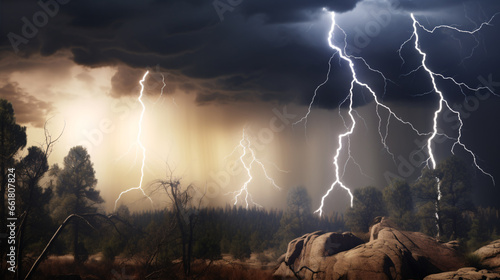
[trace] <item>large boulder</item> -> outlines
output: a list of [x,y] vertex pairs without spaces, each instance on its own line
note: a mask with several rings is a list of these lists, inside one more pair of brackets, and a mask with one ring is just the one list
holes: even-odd
[[[371,228],[371,237],[369,242],[353,248],[330,254],[325,250],[317,250],[318,254],[307,253],[307,247],[311,247],[316,241],[309,245],[310,240],[317,240],[320,235],[314,234],[304,236],[291,242],[286,256],[289,256],[274,274],[279,277],[293,277],[292,269],[304,279],[321,279],[421,279],[428,275],[448,271],[456,270],[464,266],[464,258],[459,252],[421,233],[396,230],[387,219],[382,220]],[[323,247],[328,248],[325,241]],[[302,245],[296,246],[302,241]]]
[[465,267],[467,268],[462,268],[456,271],[449,272],[445,272],[437,274],[430,275],[424,278],[424,280],[465,280],[463,279],[472,280],[500,280],[500,274],[496,273],[486,270],[479,270],[475,268],[471,267]]
[[474,253],[481,257],[482,265],[486,266],[492,270],[500,272],[500,240],[496,240],[485,246],[475,251]]
[[374,240],[378,239],[378,235],[381,230],[385,228],[396,228],[394,224],[388,219],[384,217],[376,217],[372,222],[372,223],[369,230],[370,236],[370,241],[374,241]]
[[[363,241],[351,233],[327,233],[320,231],[306,234],[291,241],[288,246],[287,253],[278,260],[280,263],[275,273],[275,274],[285,278],[295,278],[292,269],[297,271],[301,268],[307,269],[306,267],[314,271],[319,270],[319,265],[323,262],[324,258],[353,248],[363,243]],[[304,269],[301,273],[302,274],[306,273]]]

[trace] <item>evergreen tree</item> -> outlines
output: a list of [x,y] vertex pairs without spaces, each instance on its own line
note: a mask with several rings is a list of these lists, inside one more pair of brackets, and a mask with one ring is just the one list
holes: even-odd
[[232,257],[242,260],[246,258],[249,258],[251,253],[250,247],[248,242],[248,238],[245,238],[243,234],[239,231],[238,231],[236,235],[233,239],[231,243],[230,253],[234,256]]
[[[22,212],[18,234],[18,259],[22,259],[24,255],[24,248],[35,243],[44,243],[48,242],[52,222],[47,207],[52,195],[52,188],[43,189],[39,184],[40,180],[48,170],[49,166],[45,152],[38,147],[33,146],[28,149],[28,153],[16,166],[18,176],[17,185],[18,194],[20,198],[17,208]],[[20,275],[23,271],[22,260],[18,265],[16,273]],[[44,249],[38,244],[40,248],[36,248],[39,250]]]
[[[471,185],[469,181],[469,174],[467,168],[458,157],[454,156],[438,164],[435,170],[424,169],[423,173],[419,180],[413,185],[413,192],[415,195],[418,210],[417,215],[420,219],[421,229],[424,233],[431,235],[435,234],[443,237],[447,239],[450,238],[465,237],[467,234],[467,224],[463,216],[464,211],[473,210],[474,207],[471,198]],[[434,219],[434,226],[431,225]]]
[[445,219],[443,223],[444,230],[448,237],[465,237],[467,234],[467,225],[463,217],[462,212],[473,210],[474,206],[471,197],[472,192],[469,177],[469,173],[464,163],[457,156],[453,156],[438,165],[439,176],[441,193],[442,193],[442,207],[443,215]]
[[[64,159],[64,169],[54,168],[57,179],[57,184],[55,192],[57,196],[55,200],[52,204],[56,220],[60,221],[71,214],[95,213],[97,210],[97,205],[104,202],[100,195],[100,193],[96,188],[97,180],[95,177],[95,172],[89,155],[83,146],[77,146],[70,149],[69,153]],[[73,253],[75,258],[75,262],[80,262],[86,259],[83,246],[79,240],[79,230],[80,220],[75,220],[73,226]]]
[[374,218],[378,216],[382,216],[386,215],[386,211],[383,196],[381,191],[374,187],[370,186],[354,190],[353,194],[354,196],[354,200],[353,207],[348,209],[346,212],[346,223],[349,228],[353,231],[367,232]]
[[289,241],[306,233],[311,229],[311,221],[312,216],[311,207],[311,201],[306,188],[302,186],[291,188],[287,195],[287,208],[280,221],[280,227],[278,232],[275,237],[277,243],[280,251],[285,251]]
[[438,191],[438,180],[437,178],[438,172],[425,167],[422,172],[422,175],[419,179],[412,187],[412,193],[414,194],[417,211],[417,215],[420,225],[420,231],[431,236],[442,236],[442,220],[441,201]]
[[[27,142],[26,131],[26,127],[22,127],[16,123],[14,111],[11,103],[4,99],[0,99],[0,226],[2,231],[6,229],[6,212],[7,206],[5,198],[6,198],[6,190],[8,182],[8,169],[14,168],[15,163],[14,158],[18,151],[24,148]],[[4,266],[7,246],[7,242],[0,242],[1,266],[3,268]],[[3,274],[7,269],[2,269]],[[14,171],[9,174],[14,174]]]
[[413,200],[411,190],[409,185],[405,181],[399,180],[395,180],[389,185],[384,189],[383,194],[384,199],[387,209],[389,215],[394,222],[400,227],[405,230],[416,230],[416,226],[414,222],[413,205]]

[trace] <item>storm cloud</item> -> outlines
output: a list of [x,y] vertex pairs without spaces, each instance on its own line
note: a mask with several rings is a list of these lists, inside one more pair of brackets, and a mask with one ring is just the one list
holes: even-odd
[[53,106],[49,103],[39,99],[34,96],[29,94],[21,89],[18,84],[12,83],[8,83],[0,88],[0,96],[8,100],[13,104],[15,104],[16,121],[22,124],[30,124],[34,127],[40,128],[44,126],[46,120],[46,116],[53,111]]
[[[430,90],[428,83],[414,85],[418,73],[408,76],[403,75],[418,66],[418,54],[412,51],[410,42],[403,51],[408,63],[402,63],[395,52],[401,43],[411,37],[411,21],[407,12],[437,10],[442,13],[468,7],[484,12],[471,15],[464,13],[461,24],[469,28],[487,16],[486,12],[498,7],[498,3],[491,1],[476,3],[469,1],[411,1],[407,0],[379,1],[328,1],[322,0],[260,1],[184,1],[59,1],[3,1],[4,24],[0,50],[1,57],[10,56],[15,49],[18,56],[27,57],[38,54],[49,56],[61,51],[69,51],[72,60],[78,64],[91,67],[116,66],[120,69],[113,79],[113,96],[127,95],[134,89],[143,69],[159,65],[164,72],[176,78],[171,87],[196,90],[198,104],[259,100],[286,103],[308,104],[316,86],[324,80],[332,50],[328,47],[326,39],[330,26],[329,16],[322,8],[340,13],[338,24],[347,32],[348,50],[355,50],[354,55],[363,56],[373,67],[382,70],[390,80],[384,94],[383,80],[370,73],[360,74],[363,79],[374,83],[378,93],[389,101],[414,102],[413,97]],[[465,82],[477,84],[479,75],[485,76],[496,71],[490,61],[499,59],[498,49],[497,28],[493,26],[481,34],[470,36],[460,34],[442,33],[422,36],[422,45],[434,59],[429,63],[436,71],[460,78]],[[321,107],[334,108],[344,99],[349,70],[347,66],[335,62],[338,58],[331,61],[335,77],[322,88],[316,104]],[[432,15],[422,14],[422,22],[430,27],[444,22]],[[376,16],[388,11],[390,20],[386,23]],[[358,106],[371,101],[360,97],[354,105]],[[335,42],[343,44],[343,34],[336,34]],[[379,30],[375,33],[370,25],[377,21]],[[443,82],[443,87],[457,91],[451,84]],[[481,73],[471,77],[470,73],[480,68]],[[465,43],[458,46],[450,37]],[[425,103],[429,98],[424,97],[416,101]],[[369,44],[358,44],[363,40]]]

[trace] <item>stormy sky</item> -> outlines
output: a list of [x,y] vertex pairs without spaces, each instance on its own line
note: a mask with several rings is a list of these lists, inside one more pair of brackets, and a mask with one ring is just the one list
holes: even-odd
[[[451,1],[370,0],[360,1],[250,0],[99,1],[57,0],[27,1],[0,1],[1,24],[0,51],[0,97],[13,102],[18,122],[28,126],[28,140],[31,145],[40,144],[44,124],[47,119],[52,133],[57,134],[65,126],[62,140],[56,146],[49,162],[60,163],[70,147],[81,144],[87,147],[94,162],[100,188],[110,210],[119,191],[137,185],[141,158],[136,142],[140,107],[136,99],[140,89],[139,81],[147,69],[151,73],[145,84],[145,112],[143,138],[148,150],[146,164],[146,185],[166,176],[171,167],[174,175],[209,192],[208,203],[216,205],[231,203],[229,192],[235,191],[249,178],[238,164],[238,152],[231,154],[241,137],[243,128],[252,137],[257,154],[283,191],[275,190],[259,169],[255,168],[255,179],[249,186],[255,200],[266,207],[282,206],[287,189],[300,184],[308,187],[314,209],[334,178],[332,158],[338,146],[337,136],[345,131],[344,120],[350,125],[344,101],[349,91],[351,76],[349,66],[329,47],[327,39],[331,24],[330,11],[335,12],[337,25],[332,41],[350,55],[362,58],[386,77],[369,70],[360,59],[354,59],[358,78],[372,87],[380,101],[389,106],[406,121],[410,121],[421,131],[430,132],[438,100],[427,73],[420,66],[423,57],[415,50],[411,14],[427,29],[446,24],[464,30],[475,30],[484,22],[492,21],[473,34],[444,29],[429,33],[419,28],[420,47],[427,55],[427,65],[431,70],[473,87],[489,88],[477,91],[455,85],[450,79],[436,78],[437,85],[452,108],[461,113],[463,122],[462,140],[477,156],[477,164],[500,182],[499,150],[497,146],[500,128],[496,123],[500,116],[498,91],[500,87],[500,13],[500,3],[496,1]],[[415,181],[422,167],[421,146],[425,139],[393,120],[386,126],[387,110],[378,110],[383,122],[380,126],[373,98],[367,90],[357,86],[353,98],[357,125],[350,139],[352,160],[342,151],[340,159],[345,183],[352,188],[374,185],[382,189],[393,175]],[[476,201],[489,205],[494,204],[500,192],[490,179],[473,166],[472,157],[459,147],[455,153],[470,165]],[[439,118],[439,128],[453,137],[459,137],[458,119],[448,111]],[[336,189],[327,201],[328,210],[342,211],[346,206],[346,192]],[[452,141],[439,141],[434,146],[438,161],[450,157]],[[305,130],[304,123],[291,125],[304,115],[316,89],[317,94]],[[137,208],[149,207],[138,192],[124,201]],[[379,126],[392,155],[385,150],[378,130]],[[330,65],[329,80],[317,89],[325,80]],[[399,53],[400,45],[411,38]]]

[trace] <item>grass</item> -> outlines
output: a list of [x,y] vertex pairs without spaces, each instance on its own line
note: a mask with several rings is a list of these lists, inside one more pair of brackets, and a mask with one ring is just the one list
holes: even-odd
[[[139,265],[127,265],[121,266],[117,263],[103,262],[87,262],[78,266],[74,264],[72,260],[59,259],[47,260],[41,263],[33,278],[35,280],[53,280],[55,276],[77,274],[84,280],[103,280],[116,279],[122,275],[122,272],[126,272],[124,276],[131,276],[138,280],[146,279],[146,275],[151,274],[151,271],[147,272]],[[269,269],[250,268],[240,264],[231,263],[221,264],[213,264],[209,265],[202,261],[197,261],[192,264],[192,271],[191,276],[187,279],[208,280],[251,280],[255,279],[264,280],[272,280],[273,271]],[[180,265],[175,265],[167,269],[159,267],[153,268],[159,273],[154,273],[150,279],[185,279]]]
[[468,267],[474,267],[478,269],[487,269],[487,267],[482,264],[482,258],[477,254],[473,253],[469,253],[465,255],[465,265]]
[[76,265],[71,259],[48,259],[43,261],[35,272],[32,279],[37,280],[53,280],[56,276],[67,275],[79,275],[84,280],[116,279],[116,275],[122,275],[123,270],[128,276],[133,276],[137,279],[144,279],[140,277],[140,270],[139,266],[127,265],[120,266],[118,263],[104,262],[86,262],[80,265]]
[[[267,280],[271,280],[273,279],[271,270],[263,270],[252,268],[247,268],[241,265],[234,265],[228,264],[226,265],[213,265],[207,269],[204,267],[206,269],[204,273],[200,275],[197,279],[204,280],[235,280],[239,279],[244,280],[251,280],[256,279]],[[194,275],[201,268],[202,267],[198,267],[195,271]]]

